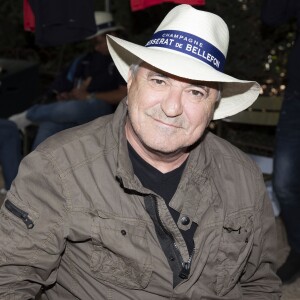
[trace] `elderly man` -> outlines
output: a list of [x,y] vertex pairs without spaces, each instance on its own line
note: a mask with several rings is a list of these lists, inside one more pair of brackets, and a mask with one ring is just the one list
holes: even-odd
[[47,299],[231,299],[280,299],[280,282],[275,273],[275,260],[276,240],[273,214],[261,174],[248,157],[225,141],[205,131],[210,120],[239,112],[254,102],[259,92],[259,85],[255,82],[239,80],[222,73],[228,45],[228,29],[223,20],[214,14],[197,10],[188,5],[179,5],[169,12],[145,48],[115,37],[109,37],[110,51],[116,65],[128,84],[128,97],[122,101],[113,115],[100,118],[82,126],[59,133],[40,145],[21,162],[20,171],[2,207],[0,225],[1,246],[0,277],[0,299],[30,299],[41,288]]

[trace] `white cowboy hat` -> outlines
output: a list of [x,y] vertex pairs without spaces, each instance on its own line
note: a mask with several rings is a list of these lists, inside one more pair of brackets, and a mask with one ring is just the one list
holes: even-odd
[[213,117],[214,120],[233,115],[249,107],[257,98],[259,94],[260,88],[258,82],[240,80],[225,74],[223,70],[228,48],[229,38],[229,33],[226,23],[218,16],[208,12],[198,10],[189,5],[183,4],[175,7],[168,13],[157,29],[152,37],[144,47],[113,36],[107,36],[108,42],[108,48],[117,68],[125,80],[127,80],[128,72],[131,64],[135,64],[144,61],[153,66],[168,73],[187,79],[203,81],[213,81],[221,83],[221,98],[216,107]]
[[96,11],[94,14],[96,26],[97,28],[97,32],[91,36],[88,37],[88,39],[90,39],[102,34],[114,31],[118,31],[123,30],[125,29],[121,26],[116,24],[111,13],[102,11]]

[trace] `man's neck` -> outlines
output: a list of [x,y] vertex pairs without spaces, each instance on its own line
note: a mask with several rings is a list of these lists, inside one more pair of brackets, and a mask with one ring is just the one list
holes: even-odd
[[149,148],[140,141],[130,135],[126,134],[128,141],[133,148],[140,157],[144,160],[162,173],[166,173],[172,171],[182,165],[186,160],[190,153],[185,149],[181,149],[175,152],[171,153],[163,153]]
[[167,154],[151,152],[144,148],[134,147],[137,145],[131,145],[141,158],[158,170],[162,173],[166,173],[170,172],[179,167],[185,162],[189,154],[188,153],[172,154]]

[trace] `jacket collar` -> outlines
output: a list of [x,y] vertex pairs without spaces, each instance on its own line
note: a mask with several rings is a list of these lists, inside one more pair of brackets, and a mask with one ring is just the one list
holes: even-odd
[[[200,141],[193,147],[189,156],[187,164],[176,192],[170,203],[171,207],[179,212],[183,215],[188,215],[193,221],[197,223],[206,210],[212,205],[216,198],[217,192],[211,179],[212,175],[212,158],[210,154],[209,143],[205,133]],[[151,191],[143,187],[140,182],[134,174],[133,168],[129,157],[125,132],[125,125],[127,113],[126,97],[119,105],[115,113],[112,124],[112,133],[114,138],[118,145],[117,164],[116,176],[124,189],[130,191],[144,195],[151,194]]]

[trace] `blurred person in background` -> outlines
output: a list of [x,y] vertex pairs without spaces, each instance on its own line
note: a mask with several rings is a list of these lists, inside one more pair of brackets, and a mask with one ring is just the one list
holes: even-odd
[[4,181],[4,187],[0,189],[0,194],[5,194],[10,187],[12,182],[16,176],[18,171],[19,164],[21,160],[22,156],[21,140],[20,133],[15,123],[11,121],[4,119],[0,119],[0,164],[2,169],[2,173]]
[[11,116],[9,120],[15,122],[20,130],[32,123],[38,125],[38,130],[32,146],[33,149],[48,137],[64,129],[85,123],[103,115],[110,114],[115,110],[116,106],[126,94],[126,87],[125,82],[115,67],[107,47],[106,34],[119,35],[123,32],[123,28],[115,24],[111,13],[107,12],[95,12],[95,17],[97,28],[97,33],[88,39],[93,43],[93,50],[76,58],[54,81],[50,86],[45,96],[47,98],[55,98],[55,102],[44,104],[37,104],[25,111],[19,114]]
[[289,54],[287,69],[287,84],[285,92],[279,121],[277,127],[274,158],[273,179],[274,190],[281,207],[281,216],[284,222],[290,247],[290,251],[285,263],[278,269],[278,274],[284,283],[290,282],[300,275],[300,186],[299,182],[300,174],[300,93],[300,42],[299,38],[300,22],[300,0],[264,0],[263,2],[261,18],[264,23],[270,26],[277,26],[295,19],[297,27],[295,43]]

